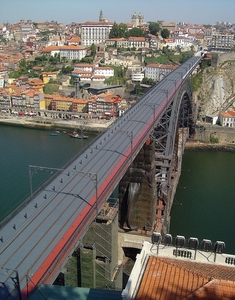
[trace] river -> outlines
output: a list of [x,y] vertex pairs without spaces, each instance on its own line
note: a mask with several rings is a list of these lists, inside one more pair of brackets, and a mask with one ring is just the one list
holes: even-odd
[[170,232],[172,236],[183,235],[188,239],[190,237],[197,237],[200,241],[203,239],[210,239],[213,243],[216,241],[225,241],[227,253],[235,254],[235,172],[235,153],[213,151],[204,151],[186,150],[183,156],[182,171],[171,212],[171,221]]
[[[69,137],[68,134],[61,132],[56,136],[51,136],[52,131],[42,130],[0,125],[0,220],[4,218],[11,211],[22,202],[23,199],[30,195],[30,182],[32,182],[32,188],[36,189],[45,179],[49,177],[52,171],[46,168],[61,168],[64,164],[78,153],[88,143],[96,136],[89,133],[89,138],[85,140],[77,139]],[[29,173],[29,165],[45,167],[42,171],[38,170],[36,174],[31,168]]]

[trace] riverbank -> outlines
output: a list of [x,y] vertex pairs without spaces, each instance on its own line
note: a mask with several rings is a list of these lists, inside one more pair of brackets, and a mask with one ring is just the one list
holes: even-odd
[[96,120],[92,119],[86,120],[65,120],[53,119],[37,118],[33,118],[27,117],[29,118],[17,117],[0,117],[0,124],[12,126],[17,126],[27,128],[50,130],[58,129],[60,130],[64,130],[62,129],[74,131],[72,130],[76,129],[80,129],[93,132],[101,132],[104,130],[114,122],[114,120]]
[[195,141],[190,141],[185,143],[185,149],[193,150],[208,151],[213,151],[230,152],[235,152],[235,144],[221,143],[210,143]]

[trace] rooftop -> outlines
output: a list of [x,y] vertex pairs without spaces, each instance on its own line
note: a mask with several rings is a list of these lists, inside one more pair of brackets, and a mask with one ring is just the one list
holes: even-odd
[[[210,240],[203,240],[200,247],[197,238],[190,238],[186,248],[185,243],[181,244],[183,237],[177,236],[175,242],[175,246],[170,243],[161,243],[152,239],[152,243],[144,242],[141,253],[137,255],[137,259],[125,289],[122,294],[123,299],[137,299],[135,300],[146,299],[156,300],[181,299],[235,299],[235,256],[223,253],[224,247],[224,243],[219,241],[216,242],[213,250],[211,250],[212,244]],[[196,242],[190,244],[190,240]],[[178,241],[177,237],[181,237]]]

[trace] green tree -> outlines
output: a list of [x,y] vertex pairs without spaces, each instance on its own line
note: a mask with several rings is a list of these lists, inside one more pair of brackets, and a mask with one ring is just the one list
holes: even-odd
[[115,21],[112,28],[110,31],[109,38],[118,38],[119,36],[119,26]]
[[45,84],[43,88],[44,93],[47,94],[51,94],[58,93],[59,89],[59,84],[51,82],[50,82],[46,84]]
[[143,84],[152,85],[155,83],[153,79],[145,77],[144,77],[142,81]]
[[90,45],[91,55],[93,57],[95,57],[97,48],[96,47],[94,43],[92,43],[91,47]]
[[74,68],[71,66],[65,66],[67,67],[63,66],[60,73],[66,75],[66,74],[70,74],[73,70]]
[[124,23],[120,23],[119,26],[119,37],[123,37],[126,38],[128,35],[128,29],[126,24]]
[[140,28],[135,27],[133,28],[132,29],[128,31],[128,36],[143,37],[147,34],[145,32],[144,30]]
[[157,35],[158,31],[159,33],[161,29],[159,24],[155,22],[149,22],[149,33],[155,35]]
[[80,62],[83,63],[87,63],[92,64],[94,59],[93,57],[86,57],[82,58]]
[[168,29],[165,28],[161,30],[161,35],[163,39],[164,37],[164,39],[169,37],[170,33]]

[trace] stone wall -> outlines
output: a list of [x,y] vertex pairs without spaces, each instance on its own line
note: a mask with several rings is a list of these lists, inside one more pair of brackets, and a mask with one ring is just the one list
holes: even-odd
[[211,64],[212,62],[212,67],[218,68],[224,63],[228,61],[230,61],[235,60],[235,52],[229,52],[225,53],[212,53],[212,59]]
[[202,142],[209,143],[216,139],[218,139],[219,144],[228,144],[235,145],[235,129],[231,128],[226,128],[218,126],[214,126],[206,125],[205,126],[201,125],[202,126],[197,126],[195,130],[195,134],[193,138],[194,141],[198,141]]

